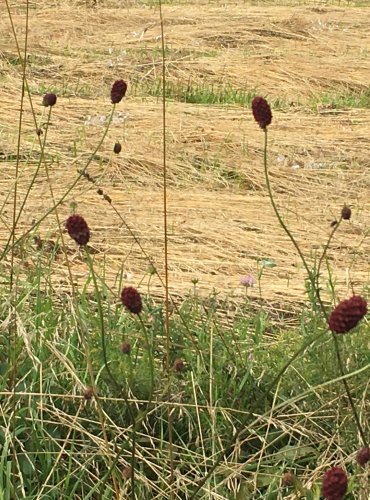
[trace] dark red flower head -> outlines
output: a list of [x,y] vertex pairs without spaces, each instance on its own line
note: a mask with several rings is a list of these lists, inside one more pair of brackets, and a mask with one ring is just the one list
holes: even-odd
[[130,465],[128,465],[124,467],[122,471],[122,476],[124,480],[130,479],[132,476],[132,469]]
[[348,332],[356,326],[359,322],[367,313],[367,303],[361,296],[352,296],[351,298],[341,301],[331,313],[328,321],[330,329],[335,333],[339,334],[343,334]]
[[114,146],[113,150],[115,154],[119,154],[121,152],[122,148],[121,144],[118,142],[116,142]]
[[90,238],[90,231],[88,226],[85,220],[82,216],[78,215],[71,215],[66,222],[66,226],[69,236],[76,241],[76,243],[82,246],[87,244]]
[[116,80],[112,86],[111,91],[111,100],[113,104],[116,104],[120,102],[125,95],[126,94],[127,86],[126,82],[122,80]]
[[123,342],[121,345],[121,352],[124,354],[130,354],[131,350],[131,345],[127,342]]
[[258,96],[253,99],[252,104],[252,109],[253,115],[256,121],[263,130],[271,123],[272,119],[272,114],[270,106],[266,100],[262,97]]
[[52,93],[46,93],[43,97],[43,105],[46,107],[50,106],[54,106],[56,104],[57,98],[56,94]]
[[342,214],[342,219],[347,220],[349,220],[351,217],[351,211],[350,207],[346,206],[345,205],[342,209],[341,216]]
[[139,293],[135,288],[131,287],[124,287],[121,293],[121,300],[123,305],[131,312],[135,314],[140,314],[142,310],[142,304],[141,297]]
[[370,448],[368,447],[362,447],[358,452],[356,458],[357,463],[362,466],[363,466],[368,462],[370,461]]
[[93,388],[89,386],[88,386],[84,388],[83,394],[85,399],[88,400],[92,399],[92,398],[94,394]]
[[344,497],[347,490],[348,482],[347,476],[345,471],[340,467],[334,467],[327,471],[324,476],[323,481],[322,489],[323,495],[326,500],[342,500]]
[[185,367],[185,365],[183,359],[179,358],[178,358],[174,361],[173,368],[175,372],[180,372],[184,371]]

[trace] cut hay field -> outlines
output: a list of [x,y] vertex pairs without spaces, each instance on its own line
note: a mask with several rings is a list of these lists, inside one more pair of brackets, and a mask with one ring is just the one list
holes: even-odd
[[[208,292],[213,289],[237,297],[244,293],[239,284],[240,274],[256,273],[257,259],[272,258],[278,265],[264,274],[262,285],[264,299],[275,302],[300,301],[303,296],[303,273],[289,241],[275,221],[264,185],[262,164],[263,136],[251,116],[250,101],[257,93],[265,96],[272,103],[274,119],[270,128],[269,165],[278,204],[307,256],[320,249],[345,202],[353,208],[353,221],[342,225],[329,259],[342,294],[369,277],[370,109],[370,42],[366,2],[334,2],[181,2],[171,1],[164,4],[167,90],[167,147],[170,292],[182,295],[192,287],[192,279],[199,279],[198,289]],[[161,89],[161,46],[159,14],[154,2],[96,1],[43,2],[38,0],[30,3],[27,78],[37,122],[45,121],[46,112],[41,103],[43,93],[53,90],[58,96],[45,149],[55,200],[60,197],[77,176],[77,172],[100,139],[110,108],[109,92],[112,82],[119,77],[128,80],[127,98],[119,104],[108,135],[87,170],[111,197],[116,208],[161,272],[163,265],[163,149]],[[91,185],[82,179],[62,204],[59,212],[64,219],[71,211],[71,202],[87,219],[92,229],[92,245],[103,263],[108,281],[113,283],[122,265],[131,283],[147,278],[148,263],[124,224]],[[9,236],[11,200],[6,198],[13,184],[22,71],[6,9],[2,3],[0,21],[0,156],[2,201],[0,239],[3,245]],[[39,159],[33,116],[26,98],[22,134],[19,197],[24,196]],[[17,230],[19,236],[53,204],[43,167],[38,175]],[[21,48],[24,36],[25,2],[10,2],[15,28]],[[52,239],[57,227],[53,213],[40,226],[40,236]],[[67,272],[62,258],[56,264],[60,286],[68,283]],[[116,140],[124,145],[120,156],[111,153]],[[152,290],[162,295],[160,283],[152,280]],[[78,275],[78,258],[73,271]]]

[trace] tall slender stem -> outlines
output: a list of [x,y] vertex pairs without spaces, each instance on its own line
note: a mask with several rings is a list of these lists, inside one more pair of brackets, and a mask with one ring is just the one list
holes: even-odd
[[[166,145],[166,66],[165,51],[164,28],[162,5],[162,1],[159,0],[159,8],[161,32],[162,68],[162,113],[163,135],[163,198],[164,220],[164,256],[165,278],[165,321],[166,343],[166,366],[168,377],[168,413],[167,411],[168,421],[169,449],[170,473],[170,485],[174,480],[173,436],[172,415],[170,402],[171,400],[171,382],[172,376],[170,364],[170,350],[171,344],[170,337],[169,314],[169,288],[168,265],[168,233],[167,210],[167,176]],[[173,492],[171,491],[171,498],[173,498]]]

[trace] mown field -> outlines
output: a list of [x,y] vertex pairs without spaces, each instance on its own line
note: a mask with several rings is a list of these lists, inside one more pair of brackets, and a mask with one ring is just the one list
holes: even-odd
[[[369,179],[369,46],[367,8],[338,3],[298,2],[196,2],[166,2],[165,9],[166,70],[167,82],[167,141],[170,284],[172,293],[186,294],[193,278],[199,279],[198,288],[207,292],[213,289],[240,296],[239,274],[256,273],[256,259],[271,258],[278,264],[264,280],[264,298],[286,302],[303,297],[303,277],[287,238],[277,226],[266,196],[261,165],[263,139],[250,114],[251,97],[259,93],[270,99],[274,113],[269,156],[273,185],[284,214],[307,253],[320,248],[339,209],[348,202],[357,214],[352,224],[342,229],[332,256],[338,282],[344,293],[348,288],[348,268],[355,284],[368,277]],[[124,77],[128,82],[127,98],[119,106],[110,131],[90,168],[159,268],[163,261],[161,79],[161,47],[158,11],[154,2],[102,2],[94,8],[83,2],[33,2],[30,9],[28,79],[38,123],[42,123],[41,97],[47,91],[55,91],[59,97],[48,136],[47,155],[56,199],[74,180],[78,169],[101,137],[105,119],[110,112],[109,90],[113,80]],[[148,265],[120,220],[82,181],[66,200],[60,216],[69,214],[71,201],[76,200],[78,211],[94,218],[93,245],[106,261],[106,270],[112,281],[123,264],[135,284],[145,272]],[[16,152],[21,67],[4,6],[1,21],[1,142],[2,188],[5,194],[14,181],[10,166]],[[24,193],[38,161],[33,122],[27,102],[24,117],[20,195]],[[50,191],[42,168],[18,229],[20,233],[50,205]],[[21,42],[24,23],[24,4],[12,3],[13,20]],[[55,230],[55,217],[50,216],[40,230],[44,236]],[[119,157],[112,156],[113,144],[118,139],[124,147]],[[2,240],[9,234],[4,206]],[[63,263],[56,263],[63,277]]]
[[[201,1],[163,0],[163,34],[157,0],[4,1],[0,6],[0,271],[1,275],[0,432],[0,499],[106,498],[178,499],[320,498],[322,473],[333,464],[343,465],[352,476],[346,499],[369,499],[367,472],[353,463],[361,441],[343,380],[347,380],[367,436],[368,432],[369,323],[365,320],[359,331],[339,339],[346,375],[338,370],[336,345],[325,331],[326,322],[296,250],[276,219],[266,188],[263,167],[264,135],[251,114],[252,98],[262,94],[272,106],[273,120],[268,132],[268,167],[276,204],[313,270],[344,205],[351,207],[352,218],[339,224],[319,275],[322,300],[327,308],[352,294],[369,296],[370,272],[370,46],[368,1]],[[60,228],[73,212],[84,216],[92,232],[88,250],[80,249]],[[118,295],[123,286],[137,287],[145,300],[141,318],[123,312]],[[128,82],[127,94],[111,114],[110,90],[117,78]],[[41,105],[44,93],[55,92],[58,103],[51,109]],[[164,155],[166,163],[167,241],[164,236]],[[239,283],[242,275],[254,275],[257,284],[247,290]],[[165,308],[165,251],[167,255],[169,309]],[[287,470],[299,477],[299,483],[284,484]],[[229,437],[240,427],[246,429],[229,444]],[[116,141],[123,145],[120,154],[112,152]],[[122,342],[130,343],[130,354],[122,352]],[[163,87],[165,91],[165,133],[163,126]],[[89,180],[78,173],[88,165]],[[94,397],[86,397],[86,387],[92,387]],[[22,81],[27,83],[22,102]]]

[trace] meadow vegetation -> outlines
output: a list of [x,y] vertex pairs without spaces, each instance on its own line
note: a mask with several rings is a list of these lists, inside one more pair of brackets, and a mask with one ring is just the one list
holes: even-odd
[[366,308],[370,288],[369,133],[370,115],[368,3],[359,1],[252,1],[110,0],[4,1],[0,7],[0,164],[1,168],[0,227],[0,499],[261,499],[369,499],[369,407],[370,329]]

